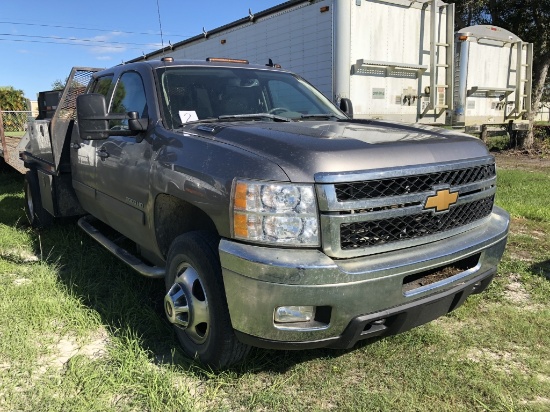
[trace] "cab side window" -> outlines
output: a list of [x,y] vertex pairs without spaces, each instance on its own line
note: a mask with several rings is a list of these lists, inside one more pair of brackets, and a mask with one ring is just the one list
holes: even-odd
[[[120,78],[115,88],[110,109],[110,114],[126,114],[133,111],[138,113],[138,117],[143,118],[148,117],[145,90],[141,76],[135,72],[125,72]],[[127,120],[118,120],[112,121],[110,125],[111,129],[128,130]]]
[[107,96],[107,95],[109,91],[113,80],[113,76],[111,74],[110,76],[106,76],[96,79],[91,89],[92,94],[93,93],[98,93]]

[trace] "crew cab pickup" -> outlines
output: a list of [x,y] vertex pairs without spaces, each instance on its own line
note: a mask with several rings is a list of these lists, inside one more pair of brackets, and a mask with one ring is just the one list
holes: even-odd
[[[79,227],[144,276],[165,278],[164,309],[186,354],[218,369],[242,360],[251,346],[282,349],[351,348],[361,339],[394,335],[432,320],[459,307],[469,295],[482,292],[492,280],[505,247],[509,223],[509,214],[494,205],[496,186],[495,162],[480,139],[430,126],[352,119],[352,103],[344,98],[337,107],[301,77],[282,69],[226,59],[183,61],[167,59],[131,63],[100,71],[93,69],[74,70],[52,122],[30,125],[30,142],[22,156],[28,169],[25,186],[27,215],[33,227],[48,226],[56,216],[81,215]],[[139,253],[133,255],[108,236],[114,230],[138,246]]]

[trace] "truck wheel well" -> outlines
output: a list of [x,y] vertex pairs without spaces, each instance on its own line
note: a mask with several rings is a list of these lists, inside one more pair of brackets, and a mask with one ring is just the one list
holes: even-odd
[[161,194],[156,197],[154,216],[155,222],[155,229],[158,247],[165,258],[171,245],[175,238],[183,234],[191,231],[200,230],[212,232],[217,234],[216,226],[207,214],[197,207],[185,201],[170,195],[165,194]]

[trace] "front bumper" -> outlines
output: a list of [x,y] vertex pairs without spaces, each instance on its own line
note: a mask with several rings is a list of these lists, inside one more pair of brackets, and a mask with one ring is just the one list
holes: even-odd
[[[458,307],[471,293],[478,293],[487,287],[494,275],[505,246],[509,224],[509,215],[503,210],[497,207],[482,225],[459,235],[412,248],[352,259],[334,260],[318,250],[281,249],[247,245],[225,240],[220,242],[220,256],[227,299],[232,324],[240,340],[255,346],[284,349],[307,347],[324,347],[345,348],[353,346],[358,340],[376,336],[385,336],[401,332],[434,319]],[[447,266],[469,259],[476,261],[466,270],[425,286],[419,286],[411,290],[404,288],[404,282],[412,275]],[[280,306],[298,306],[315,305],[321,315],[310,322],[298,324],[275,324],[274,309]]]

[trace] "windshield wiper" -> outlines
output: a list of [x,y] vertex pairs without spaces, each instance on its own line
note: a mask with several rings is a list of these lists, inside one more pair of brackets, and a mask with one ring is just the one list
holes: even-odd
[[245,120],[256,119],[271,119],[275,121],[288,122],[292,121],[289,118],[271,114],[267,113],[256,113],[254,114],[250,114],[228,115],[223,115],[218,117],[219,120],[237,120],[241,119]]
[[326,119],[335,118],[340,119],[339,117],[333,114],[329,113],[322,113],[318,114],[305,114],[301,115],[301,119],[312,119],[319,118]]
[[284,122],[288,122],[293,121],[288,118],[267,113],[256,113],[254,114],[225,115],[217,117],[213,117],[202,119],[190,121],[183,124],[179,124],[176,128],[181,128],[185,126],[200,123],[211,123],[219,121],[230,120],[248,120],[263,119],[267,118],[276,121]]

